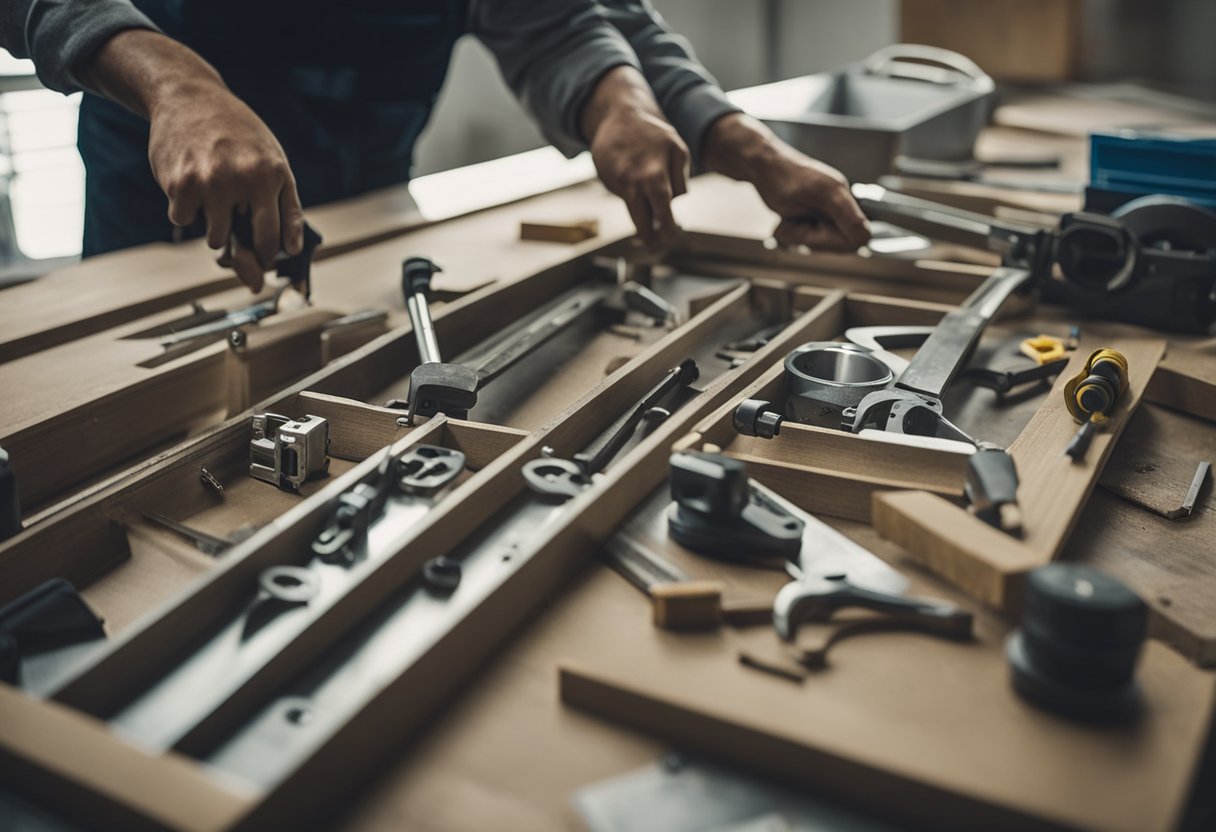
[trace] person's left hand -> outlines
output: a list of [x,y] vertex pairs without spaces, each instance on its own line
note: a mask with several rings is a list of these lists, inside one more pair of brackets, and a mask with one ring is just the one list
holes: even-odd
[[716,121],[707,132],[704,153],[707,167],[733,178],[752,182],[761,198],[781,219],[773,234],[779,244],[833,251],[854,251],[870,239],[869,223],[854,199],[844,176],[834,168],[799,152],[783,142],[756,120],[742,114],[730,114]]

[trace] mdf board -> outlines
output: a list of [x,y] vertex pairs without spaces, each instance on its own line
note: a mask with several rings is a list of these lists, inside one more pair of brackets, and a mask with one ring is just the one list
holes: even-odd
[[1082,0],[900,0],[900,37],[902,42],[943,47],[966,55],[994,78],[1007,81],[1061,81],[1073,78],[1080,63]]
[[[240,714],[303,668],[386,599],[437,552],[448,552],[522,492],[519,465],[538,456],[542,444],[566,454],[588,442],[652,383],[655,374],[693,352],[705,338],[720,335],[723,322],[734,315],[748,289],[742,286],[719,297],[688,323],[616,371],[548,425],[508,449],[446,504],[433,511],[390,557],[367,570],[349,592],[243,686],[227,704],[170,754],[195,753],[240,720]],[[427,657],[381,693],[312,758],[281,782],[255,796],[256,808],[241,821],[248,826],[311,818],[322,801],[340,796],[363,772],[352,760],[374,763],[407,728],[416,727],[456,684],[584,561],[572,554],[568,537],[559,549],[549,549],[550,531],[536,535],[537,555],[525,552],[517,572],[454,631],[442,654]],[[233,551],[231,562],[195,585],[187,595],[131,629],[59,690],[55,699],[92,713],[106,714],[123,695],[180,652],[180,647],[246,585],[254,569],[283,556],[295,558],[337,491],[372,470],[374,457],[302,501],[269,527]],[[720,404],[734,386],[751,381],[761,364],[806,338],[823,336],[822,318],[842,302],[836,294],[800,317],[750,361],[706,381],[703,391],[611,467],[601,484],[610,491],[612,507],[602,522],[611,523],[628,504],[640,477],[649,479],[664,468],[669,445],[710,407]],[[78,783],[108,808],[105,817],[122,817],[124,810],[146,818],[158,811],[154,796],[132,800],[106,778],[89,772]],[[302,392],[300,404],[338,411],[360,406]],[[583,518],[601,487],[595,486],[569,506],[568,516]],[[200,767],[186,766],[193,776],[209,783],[214,776]],[[440,419],[416,431],[442,430],[445,420]],[[571,534],[566,521],[551,534]],[[380,418],[379,408],[364,415],[373,421]],[[386,708],[395,716],[385,723]]]

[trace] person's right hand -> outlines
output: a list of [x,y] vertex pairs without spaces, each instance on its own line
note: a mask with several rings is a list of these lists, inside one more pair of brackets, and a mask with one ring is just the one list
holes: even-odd
[[202,211],[207,223],[207,243],[216,250],[229,244],[234,211],[249,212],[253,231],[252,250],[234,244],[231,259],[220,263],[234,268],[241,280],[256,292],[263,287],[264,275],[281,249],[295,255],[303,248],[303,215],[294,180],[285,153],[273,134],[251,109],[228,90],[218,73],[193,51],[158,32],[144,29],[119,30],[76,69],[85,88],[120,103],[150,120],[149,158],[153,174],[169,200],[168,217],[176,226],[190,225]]
[[282,249],[295,255],[303,246],[303,214],[292,173],[281,146],[261,120],[243,103],[224,88],[212,86],[189,97],[159,105],[151,113],[149,157],[155,177],[169,199],[169,220],[181,227],[193,222],[201,209],[207,221],[207,245],[216,250],[229,244],[234,211],[249,212],[253,231],[252,250],[233,244],[231,257],[223,259],[254,292],[262,288],[265,271],[273,266],[274,257]]

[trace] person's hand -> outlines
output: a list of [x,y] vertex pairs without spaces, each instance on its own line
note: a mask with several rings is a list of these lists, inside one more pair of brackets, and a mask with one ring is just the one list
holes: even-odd
[[674,128],[663,117],[644,78],[632,67],[622,66],[608,72],[601,78],[584,109],[581,120],[584,135],[588,141],[598,175],[608,189],[625,202],[640,238],[649,245],[669,245],[679,230],[672,211],[672,200],[686,192],[690,160],[689,150]]
[[201,210],[207,222],[207,245],[216,250],[229,245],[234,211],[249,212],[252,229],[252,250],[233,244],[230,258],[220,258],[254,291],[261,291],[265,273],[280,250],[298,254],[303,245],[303,215],[294,180],[285,153],[273,134],[251,109],[230,92],[214,69],[190,50],[157,32],[136,29],[118,32],[93,55],[79,73],[88,88],[129,107],[150,120],[149,159],[155,178],[169,200],[168,217],[178,227],[193,223]]
[[282,148],[266,126],[246,105],[222,88],[201,89],[196,95],[159,105],[151,113],[149,157],[155,177],[169,199],[169,219],[177,226],[189,225],[202,210],[207,222],[207,244],[214,249],[224,248],[229,242],[234,211],[249,212],[253,231],[252,250],[234,244],[230,258],[224,260],[253,291],[262,289],[264,274],[281,248],[295,255],[303,246],[303,216],[293,176]]
[[773,236],[779,244],[834,251],[853,251],[869,241],[870,226],[850,192],[848,182],[840,172],[791,148],[753,118],[740,114],[731,114],[717,120],[705,134],[705,160],[708,168],[753,184],[762,199],[781,218]]

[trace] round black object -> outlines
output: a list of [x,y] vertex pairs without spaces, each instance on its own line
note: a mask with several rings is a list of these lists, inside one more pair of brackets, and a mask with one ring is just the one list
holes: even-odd
[[1059,563],[1037,569],[1028,577],[1022,626],[1006,643],[1013,685],[1020,695],[1040,706],[1074,718],[1099,721],[1129,718],[1138,710],[1139,692],[1134,677],[1135,666],[1146,635],[1147,611],[1142,601],[1123,583],[1085,565]]
[[1216,212],[1180,197],[1165,195],[1149,195],[1130,201],[1111,213],[1133,232],[1142,246],[1197,252],[1205,252],[1216,248]]
[[426,587],[434,592],[445,595],[454,592],[458,587],[462,578],[462,567],[460,562],[445,556],[438,556],[428,560],[424,565],[422,575],[423,582]]

